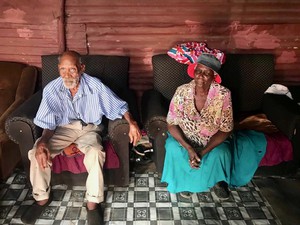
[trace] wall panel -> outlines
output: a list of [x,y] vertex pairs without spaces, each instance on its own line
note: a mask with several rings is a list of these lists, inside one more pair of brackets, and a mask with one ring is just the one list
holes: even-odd
[[[229,52],[272,53],[276,55],[276,65],[275,82],[285,84],[300,83],[299,60],[300,60],[299,43],[300,19],[299,15],[300,7],[300,1],[292,1],[288,3],[281,1],[270,1],[258,0],[254,1],[238,0],[227,1],[223,0],[208,1],[194,0],[181,1],[177,0],[155,1],[140,1],[136,0],[126,1],[105,1],[89,0],[84,2],[77,0],[67,0],[66,5],[67,24],[69,28],[66,35],[68,48],[79,50],[83,53],[117,55],[127,55],[131,56],[130,79],[130,86],[141,96],[143,91],[152,87],[152,76],[151,57],[156,54],[164,53],[175,44],[190,41],[205,41],[209,47],[216,48]],[[81,35],[69,37],[73,31],[71,27],[77,25],[84,25],[86,34],[86,49],[82,46]],[[78,45],[76,40],[78,36]]]
[[109,0],[43,0],[20,1],[16,0],[1,0],[0,5],[0,60],[22,61],[37,66],[41,66],[40,55],[58,53],[67,48],[76,50],[83,54],[127,55],[131,57],[130,69],[130,87],[134,89],[140,98],[143,91],[152,87],[152,72],[151,57],[156,54],[164,53],[175,44],[190,41],[206,41],[209,47],[221,49],[226,52],[234,52],[273,53],[276,57],[276,63],[275,82],[283,84],[300,84],[300,15],[300,1],[296,0],[289,1],[275,0],[213,0],[209,1],[205,0],[150,0]]
[[41,65],[41,55],[46,54],[57,53],[61,47],[59,37],[59,21],[61,17],[61,5],[62,1],[44,0],[46,1],[34,0],[29,1],[7,0],[2,0],[0,4],[0,60],[5,61],[17,61],[26,63],[40,67]]

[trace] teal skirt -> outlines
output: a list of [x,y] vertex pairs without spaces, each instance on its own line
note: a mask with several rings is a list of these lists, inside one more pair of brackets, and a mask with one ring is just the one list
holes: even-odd
[[247,130],[243,131],[237,131],[221,144],[216,147],[202,158],[200,168],[196,169],[191,168],[189,164],[189,158],[187,150],[185,149],[168,133],[168,137],[165,145],[166,153],[161,182],[166,182],[168,185],[167,190],[172,193],[176,193],[185,191],[194,192],[202,192],[207,191],[219,181],[224,181],[231,187],[236,187],[246,185],[252,178],[260,162],[266,151],[267,142],[264,134],[263,133],[251,130]]

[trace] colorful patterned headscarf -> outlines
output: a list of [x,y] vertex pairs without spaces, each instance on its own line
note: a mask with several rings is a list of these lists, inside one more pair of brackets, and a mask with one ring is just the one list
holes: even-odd
[[[218,61],[219,59],[221,66],[225,61],[225,55],[222,51],[215,49],[209,49],[206,44],[207,43],[199,42],[185,42],[187,43],[178,44],[172,48],[167,52],[168,55],[173,58],[180,63],[184,64],[188,64],[188,73],[190,77],[194,78],[194,71],[197,65],[197,63],[202,63],[198,60],[200,55],[204,53],[213,55]],[[215,80],[217,83],[221,83],[221,78],[218,73],[218,71],[216,71],[212,68],[214,70],[215,76]]]
[[177,61],[181,63],[186,64],[196,63],[199,56],[203,53],[208,53],[214,55],[220,62],[222,65],[225,61],[225,55],[222,51],[215,49],[210,49],[208,48],[206,43],[202,42],[185,42],[187,43],[178,44],[172,48],[167,52],[168,55],[173,58]]

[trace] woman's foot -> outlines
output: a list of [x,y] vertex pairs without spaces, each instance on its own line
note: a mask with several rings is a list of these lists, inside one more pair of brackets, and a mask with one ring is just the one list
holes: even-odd
[[213,190],[217,197],[221,200],[225,200],[229,199],[230,193],[229,189],[228,188],[228,184],[226,182],[222,181],[220,182],[218,182],[213,188]]
[[187,199],[190,199],[192,195],[192,193],[187,191],[183,191],[185,192],[180,192],[180,196]]

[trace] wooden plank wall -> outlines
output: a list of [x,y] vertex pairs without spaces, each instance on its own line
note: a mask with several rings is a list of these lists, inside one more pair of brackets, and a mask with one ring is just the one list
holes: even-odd
[[[140,98],[143,91],[152,87],[152,74],[151,57],[156,54],[164,53],[177,43],[189,41],[202,41],[207,43],[209,47],[221,49],[226,52],[239,52],[272,53],[276,55],[276,67],[275,82],[286,85],[293,84],[300,84],[300,0],[289,1],[277,0],[184,0],[93,0],[33,0],[29,1],[7,0],[2,0],[0,4],[0,60],[8,60],[23,61],[33,65],[40,66],[40,55],[45,54],[58,53],[65,48],[76,50],[83,54],[125,55],[131,56],[130,75],[130,87],[134,89]],[[60,24],[65,23],[65,29]]]
[[1,0],[0,5],[0,60],[5,61],[14,61],[26,63],[40,67],[41,65],[41,55],[48,54],[57,53],[62,46],[63,43],[59,42],[60,36],[62,33],[59,24],[62,12],[61,8],[62,1],[46,1],[32,0],[28,1],[10,0]]
[[66,4],[67,26],[66,38],[67,48],[75,49],[83,53],[94,54],[98,53],[105,54],[130,55],[131,59],[130,80],[130,86],[140,93],[152,87],[152,76],[151,57],[155,54],[164,53],[175,44],[190,41],[205,41],[209,47],[221,49],[227,52],[268,52],[276,54],[276,82],[285,84],[298,82],[300,85],[300,36],[300,2],[269,1],[261,0],[250,1],[244,0],[216,0],[212,1],[190,0],[153,0],[109,1],[89,0],[83,2],[79,0],[68,0]]

